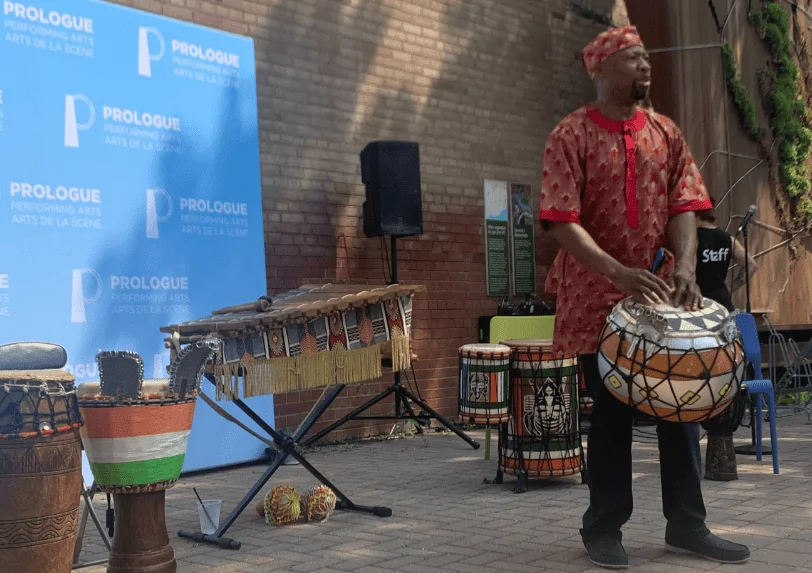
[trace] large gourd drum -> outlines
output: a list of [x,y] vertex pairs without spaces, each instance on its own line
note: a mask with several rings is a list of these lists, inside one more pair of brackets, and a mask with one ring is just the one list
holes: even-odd
[[690,423],[711,419],[724,411],[739,392],[745,365],[743,351],[734,315],[714,301],[704,298],[704,309],[689,311],[670,305],[643,305],[628,297],[616,305],[609,315],[598,339],[598,366],[605,386],[615,398],[658,420]]
[[71,573],[82,482],[81,440],[79,432],[82,422],[76,400],[73,375],[64,370],[45,369],[41,370],[0,370],[0,573]]

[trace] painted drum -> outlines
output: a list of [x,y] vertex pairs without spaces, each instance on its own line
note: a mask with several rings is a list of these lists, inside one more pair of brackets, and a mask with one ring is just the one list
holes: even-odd
[[577,356],[553,352],[551,340],[518,339],[501,341],[513,350],[509,392],[510,417],[505,436],[500,436],[499,453],[499,467],[504,473],[515,475],[522,473],[530,478],[561,477],[581,473],[584,469],[578,412],[579,396],[578,380],[579,366]]
[[140,493],[171,488],[181,474],[193,421],[196,402],[196,393],[181,401],[169,389],[169,380],[144,380],[141,394],[138,399],[117,400],[100,394],[100,383],[84,383],[77,389],[78,400],[85,423],[81,431],[82,440],[91,469],[100,490],[109,493]]
[[689,311],[669,305],[647,306],[628,298],[615,305],[598,338],[598,366],[606,388],[617,399],[656,419],[675,422],[699,422],[713,418],[723,412],[739,392],[745,365],[743,349],[733,314],[711,299],[704,299],[704,309]]
[[508,405],[508,384],[512,349],[508,346],[499,344],[468,344],[459,347],[459,414],[461,419],[467,423],[485,425],[494,425],[507,422],[509,418]]

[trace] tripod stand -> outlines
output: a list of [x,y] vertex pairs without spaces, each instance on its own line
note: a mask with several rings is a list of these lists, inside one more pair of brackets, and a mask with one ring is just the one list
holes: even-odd
[[[745,282],[746,312],[751,314],[749,267],[748,223],[755,212],[755,206],[752,206],[742,222],[736,234],[742,233],[745,256]],[[752,401],[749,407],[751,424],[751,444],[740,446],[734,448],[737,454],[748,455],[756,455],[756,433],[754,420],[756,415],[761,415],[761,412],[755,412],[755,407]],[[771,446],[762,446],[762,455],[771,455]]]
[[[400,371],[394,371],[394,383],[383,391],[329,426],[306,440],[302,445],[309,446],[344,424],[352,420],[411,420],[415,422],[418,433],[423,433],[420,421],[433,418],[460,437],[475,449],[479,448],[480,444],[468,436],[450,420],[441,415],[433,409],[420,398],[416,396],[406,387],[402,383]],[[360,414],[390,396],[394,396],[395,402],[395,414],[388,416],[360,416]],[[397,252],[396,237],[391,235],[391,263],[392,267],[390,284],[398,284]],[[421,408],[421,415],[415,415],[411,402]]]

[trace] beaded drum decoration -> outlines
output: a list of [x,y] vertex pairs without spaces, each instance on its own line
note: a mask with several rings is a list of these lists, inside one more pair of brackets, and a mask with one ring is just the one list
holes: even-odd
[[294,487],[286,485],[279,485],[271,489],[265,497],[264,508],[264,513],[266,524],[274,526],[281,526],[295,523],[300,518],[301,512],[301,498],[299,493]]
[[301,501],[301,513],[305,516],[308,521],[316,521],[318,522],[327,520],[334,510],[336,505],[337,499],[335,493],[326,485],[321,484],[310,487],[302,496]]

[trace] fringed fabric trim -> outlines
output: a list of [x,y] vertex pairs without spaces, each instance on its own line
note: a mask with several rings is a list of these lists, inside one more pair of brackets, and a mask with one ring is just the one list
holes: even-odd
[[391,347],[393,370],[402,371],[411,367],[411,346],[409,337],[403,336],[379,344],[355,350],[334,350],[296,356],[267,359],[257,359],[246,357],[237,362],[227,364],[219,363],[213,366],[217,389],[216,400],[240,398],[240,392],[243,398],[323,387],[332,384],[349,384],[374,380],[382,375],[382,351]]

